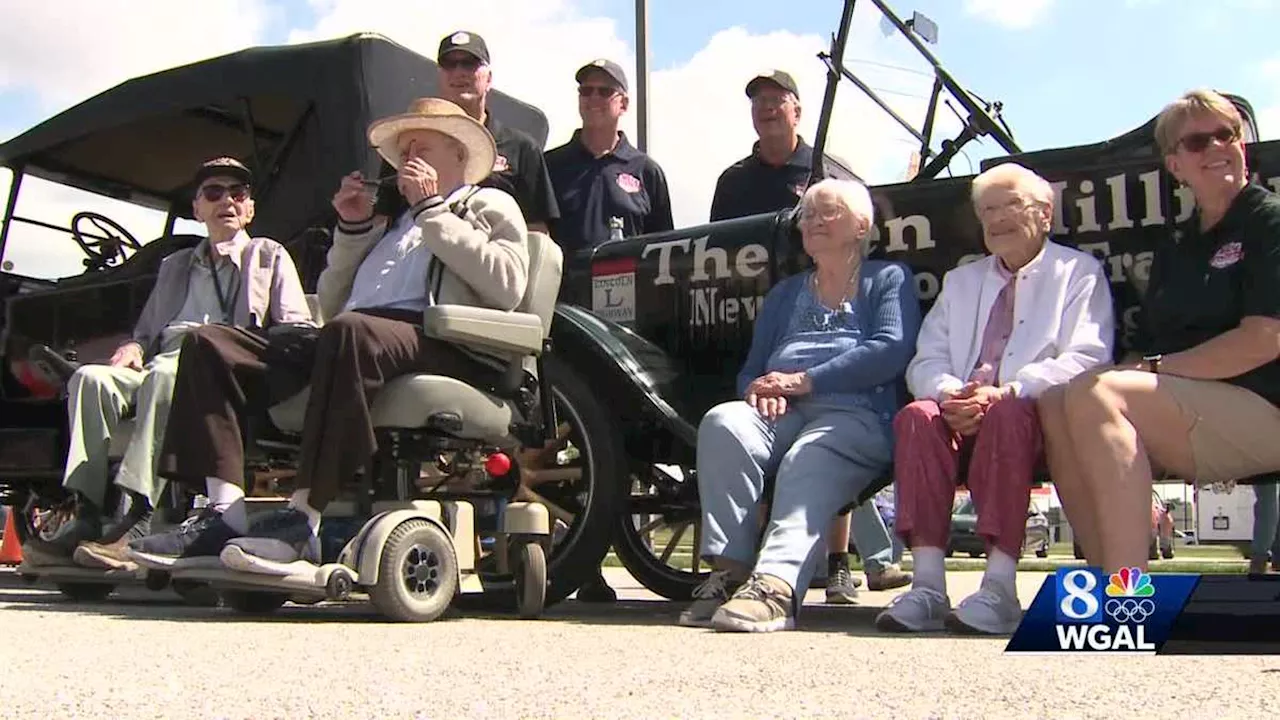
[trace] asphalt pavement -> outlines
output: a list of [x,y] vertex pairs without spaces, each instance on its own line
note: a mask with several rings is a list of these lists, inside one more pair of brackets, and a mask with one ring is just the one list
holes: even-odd
[[[873,626],[874,615],[898,592],[864,592],[857,607],[823,607],[821,591],[811,591],[797,631],[763,635],[722,634],[674,625],[681,606],[644,591],[623,569],[606,569],[606,577],[621,595],[616,605],[589,605],[569,599],[533,622],[473,607],[459,607],[435,624],[404,625],[385,622],[363,603],[288,606],[267,618],[246,618],[229,610],[185,607],[169,592],[124,589],[102,604],[68,602],[49,586],[24,584],[9,570],[0,570],[0,669],[0,718],[702,718],[840,717],[935,718],[1280,717],[1280,657],[1123,657],[1003,654],[1006,640],[942,635],[907,637],[882,635]],[[979,573],[951,573],[952,601],[977,588]],[[1019,593],[1026,606],[1046,575],[1022,572]]]

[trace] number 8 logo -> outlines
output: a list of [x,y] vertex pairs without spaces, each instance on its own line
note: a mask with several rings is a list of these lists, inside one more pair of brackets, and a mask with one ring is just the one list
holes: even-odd
[[1092,617],[1099,611],[1099,600],[1091,593],[1097,585],[1097,578],[1091,573],[1084,570],[1073,570],[1065,575],[1062,579],[1062,587],[1066,594],[1060,603],[1059,610],[1062,615],[1071,619],[1080,620]]

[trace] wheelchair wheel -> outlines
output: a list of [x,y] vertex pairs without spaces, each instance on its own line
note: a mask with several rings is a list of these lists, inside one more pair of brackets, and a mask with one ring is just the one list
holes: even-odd
[[683,471],[680,476],[654,465],[648,478],[632,477],[629,495],[623,499],[626,507],[619,513],[613,539],[615,552],[625,568],[647,589],[670,600],[684,601],[691,599],[694,589],[710,575],[710,568],[703,563],[695,549],[700,539],[701,514],[695,481],[689,468]]
[[459,589],[458,567],[453,543],[450,537],[435,524],[420,518],[401,523],[391,533],[381,551],[378,580],[369,590],[370,599],[376,608],[388,618],[402,622],[429,622],[438,618],[448,609]]
[[264,615],[272,613],[284,605],[289,600],[289,596],[283,593],[239,590],[223,590],[221,596],[225,605],[240,613],[254,615]]
[[527,541],[519,544],[512,553],[513,557],[511,562],[515,576],[518,611],[522,619],[537,619],[545,609],[547,582],[547,564],[545,552],[542,546],[536,542]]
[[115,585],[108,583],[59,583],[55,586],[64,595],[75,602],[99,602],[104,600],[115,590]]
[[[625,490],[626,455],[616,417],[585,378],[585,374],[554,355],[546,357],[545,369],[552,386],[558,420],[557,439],[544,447],[526,449],[520,456],[521,479],[517,499],[544,503],[550,512],[553,525],[553,537],[548,554],[547,605],[557,603],[578,589],[582,583],[595,574],[608,549],[621,493]],[[484,577],[486,588],[504,595],[504,605],[514,589],[514,577],[495,575]]]

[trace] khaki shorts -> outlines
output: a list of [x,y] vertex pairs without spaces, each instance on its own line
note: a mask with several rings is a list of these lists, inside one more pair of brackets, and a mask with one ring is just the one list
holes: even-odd
[[1241,480],[1257,474],[1280,470],[1280,408],[1253,392],[1222,381],[1202,380],[1160,375],[1159,387],[1169,391],[1179,406],[1190,427],[1189,435],[1196,471],[1196,484]]

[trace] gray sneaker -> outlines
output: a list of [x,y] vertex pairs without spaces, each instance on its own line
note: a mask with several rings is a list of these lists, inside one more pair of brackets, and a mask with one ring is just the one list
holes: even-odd
[[838,567],[829,577],[825,591],[827,604],[855,605],[858,597],[858,591],[852,575],[847,567]]
[[728,600],[741,584],[741,580],[734,579],[730,570],[716,570],[707,579],[693,591],[693,601],[679,616],[678,624],[687,627],[710,627],[711,619],[718,608]]

